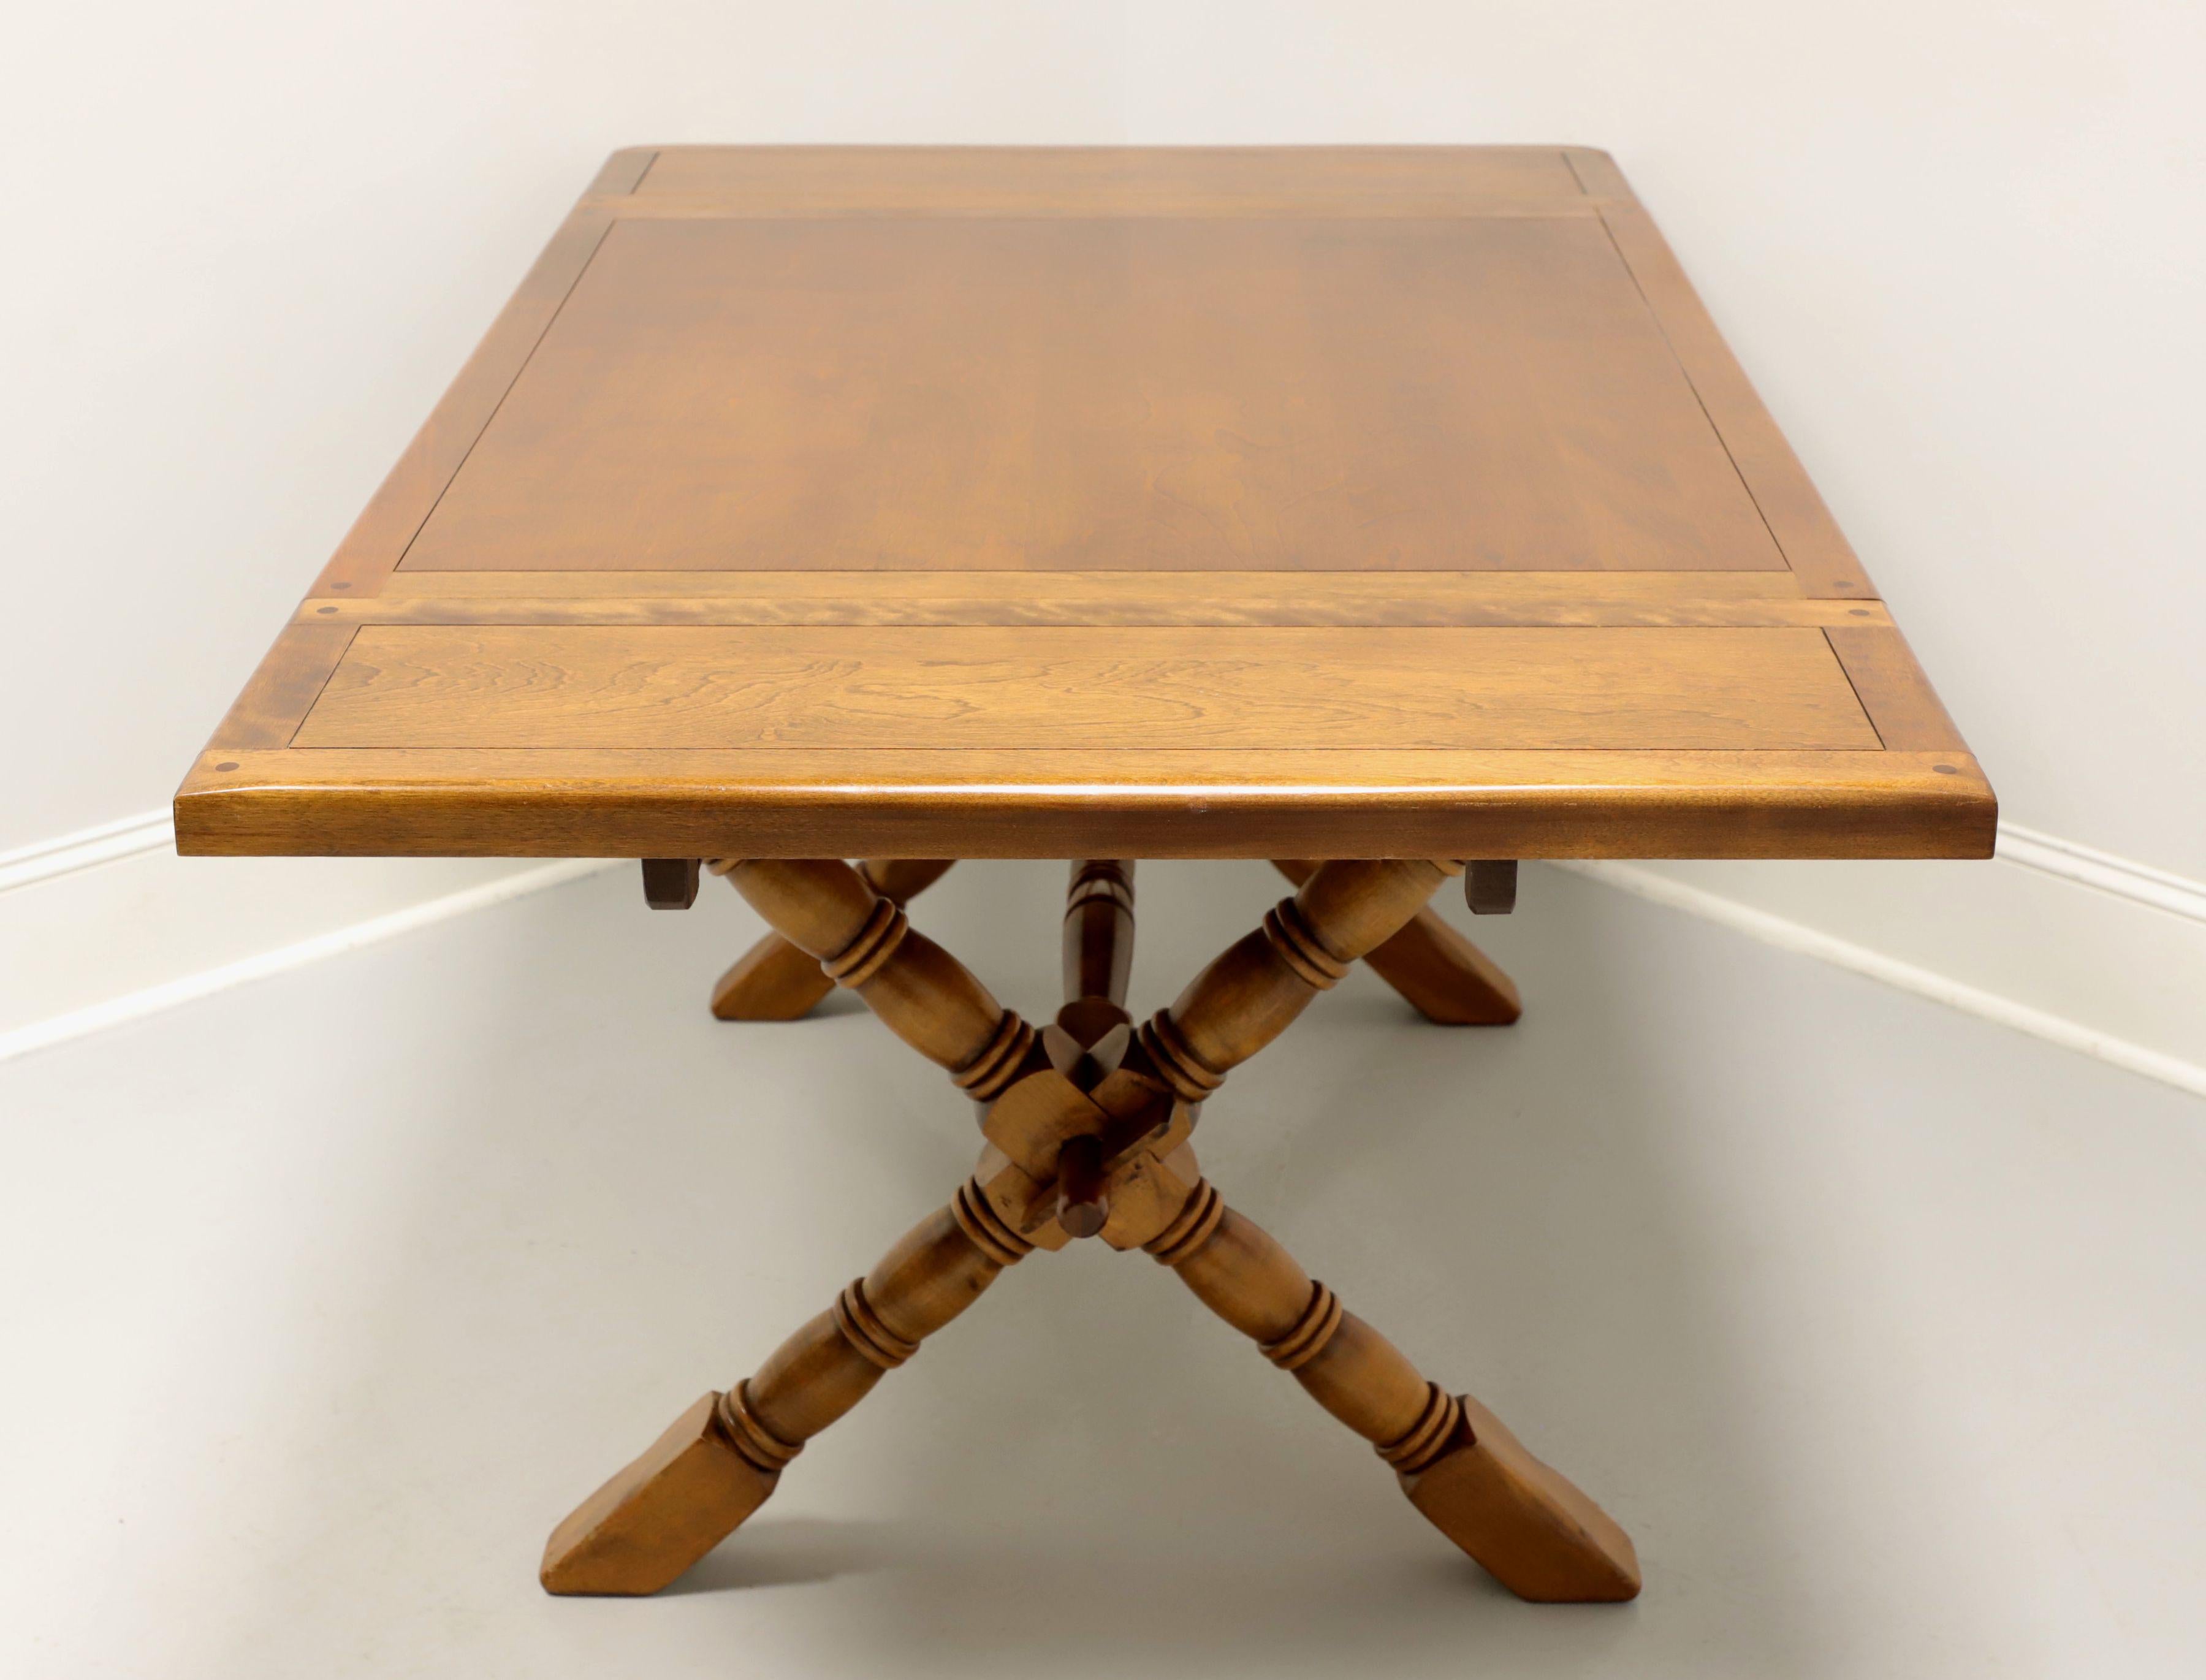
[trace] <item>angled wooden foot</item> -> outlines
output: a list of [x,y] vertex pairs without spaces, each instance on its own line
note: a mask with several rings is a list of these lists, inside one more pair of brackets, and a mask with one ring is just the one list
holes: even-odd
[[777,1473],[760,1469],[737,1448],[719,1413],[729,1396],[709,1391],[689,1407],[642,1455],[607,1481],[556,1528],[547,1543],[539,1576],[545,1589],[556,1594],[644,1594],[667,1585],[707,1552],[765,1502],[776,1485]]
[[975,1102],[986,1143],[976,1172],[952,1200],[735,1389],[702,1397],[646,1452],[562,1522],[547,1547],[541,1578],[553,1593],[651,1594],[673,1581],[763,1504],[796,1453],[1025,1253],[1092,1236],[1117,1248],[1146,1248],[1342,1421],[1372,1442],[1419,1511],[1516,1594],[1542,1601],[1606,1601],[1633,1597],[1640,1582],[1631,1540],[1581,1492],[1531,1454],[1477,1403],[1434,1385],[1204,1181],[1189,1140],[1205,1100],[1357,962],[1400,950],[1435,887],[1462,867],[1449,860],[1334,861],[1300,873],[1298,891],[1193,979],[1174,1003],[1136,1028],[1124,1007],[1134,923],[1131,865],[1092,859],[1074,864],[1063,936],[1066,1004],[1039,1034],[942,948],[912,929],[887,885],[838,861],[722,860],[712,862],[787,941],[933,1063]]
[[[835,981],[822,970],[818,961],[777,933],[767,933],[719,978],[712,994],[711,1012],[722,1021],[795,1021],[808,1014],[834,989]],[[860,866],[860,873],[882,894],[901,905],[939,879],[951,866],[950,861],[867,861]]]
[[767,933],[725,971],[715,984],[711,998],[711,1013],[722,1021],[786,1022],[803,1018],[834,988],[834,982],[820,971],[818,962],[774,933]]
[[1637,1596],[1640,1578],[1635,1551],[1625,1532],[1577,1488],[1531,1454],[1480,1404],[1425,1380],[1392,1343],[1343,1307],[1331,1289],[1312,1281],[1276,1240],[1225,1206],[1213,1187],[1202,1180],[1170,1225],[1143,1246],[1226,1322],[1258,1342],[1267,1359],[1289,1372],[1328,1412],[1373,1443],[1414,1504],[1444,1534],[1521,1598],[1553,1602],[1619,1601]]
[[[1516,1022],[1523,1011],[1516,985],[1487,955],[1428,906],[1362,960],[1428,1019],[1438,1024],[1504,1025]],[[1275,861],[1275,867],[1299,887],[1319,866],[1303,861]]]
[[789,1337],[753,1376],[725,1393],[708,1393],[690,1407],[645,1453],[598,1490],[553,1530],[544,1555],[540,1580],[554,1594],[641,1595],[667,1587],[752,1515],[773,1492],[779,1474],[807,1441],[850,1410],[885,1373],[908,1360],[923,1339],[957,1315],[1034,1246],[1005,1224],[975,1184],[968,1183],[946,1206],[917,1225],[865,1277],[846,1288],[833,1306]]

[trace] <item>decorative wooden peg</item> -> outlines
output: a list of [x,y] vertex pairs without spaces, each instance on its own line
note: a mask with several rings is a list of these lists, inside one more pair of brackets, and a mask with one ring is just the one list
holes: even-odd
[[1101,998],[1124,1007],[1130,970],[1134,928],[1134,865],[1131,861],[1089,860],[1072,863],[1064,927],[1063,950],[1064,998],[1069,1004],[1087,998]]
[[1464,878],[1467,905],[1474,914],[1507,914],[1513,911],[1517,897],[1517,864],[1514,860],[1472,861],[1468,865]]
[[1100,1142],[1096,1135],[1082,1135],[1067,1140],[1060,1147],[1058,1157],[1058,1219],[1065,1232],[1076,1238],[1093,1237],[1103,1230],[1111,1211],[1104,1171]]
[[656,910],[683,910],[694,904],[700,884],[700,859],[643,859],[641,864],[645,897],[650,908]]

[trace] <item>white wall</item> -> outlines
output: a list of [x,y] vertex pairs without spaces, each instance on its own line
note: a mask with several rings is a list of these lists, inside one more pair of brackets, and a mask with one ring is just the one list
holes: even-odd
[[1611,148],[1636,182],[1898,612],[2016,820],[2192,879],[2206,879],[2206,778],[2197,774],[2206,580],[2197,530],[2206,152],[2195,104],[2206,57],[2206,7],[2137,0],[1792,6],[1449,0],[1447,3],[969,5],[392,0],[375,7],[218,4],[184,9],[134,2],[14,17],[0,81],[11,192],[0,279],[8,395],[0,418],[9,625],[0,670],[0,852],[159,807],[236,686],[598,160],[619,144],[684,140],[1247,141],[1571,140]]

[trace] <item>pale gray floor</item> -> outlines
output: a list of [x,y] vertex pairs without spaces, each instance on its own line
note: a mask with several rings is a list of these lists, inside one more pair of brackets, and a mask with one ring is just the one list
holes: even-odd
[[[2197,1609],[2206,1553],[2206,1105],[1982,1023],[1553,872],[1529,871],[1518,915],[1477,929],[1523,981],[1530,1012],[1505,1032],[1428,1028],[1366,975],[1327,997],[1211,1105],[1200,1140],[1213,1178],[1434,1374],[1476,1392],[1634,1532],[1649,1586],[1627,1609],[1529,1608],[1505,1596],[1421,1522],[1375,1459],[1148,1260],[1089,1247],[1027,1262],[801,1459],[769,1507],[677,1592],[653,1602],[550,1600],[533,1576],[549,1525],[701,1392],[736,1377],[959,1181],[975,1147],[969,1112],[943,1078],[848,1006],[798,1027],[722,1027],[704,1014],[707,985],[756,926],[720,886],[686,916],[647,914],[629,872],[562,889],[0,1069],[3,1519],[0,1534],[0,1675],[59,1677],[1214,1675],[2183,1676],[2206,1669]],[[977,866],[922,900],[916,917],[1030,1014],[1053,1005],[1058,867]],[[1278,894],[1267,871],[1216,864],[1146,869],[1136,1003],[1158,1003]]]

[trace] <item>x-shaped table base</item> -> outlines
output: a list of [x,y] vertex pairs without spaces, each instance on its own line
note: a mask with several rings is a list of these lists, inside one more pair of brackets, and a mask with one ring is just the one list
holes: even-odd
[[[1206,1099],[1360,959],[1368,961],[1434,1019],[1514,1019],[1517,1000],[1505,979],[1424,906],[1460,863],[1412,861],[1280,864],[1300,887],[1195,978],[1172,1006],[1136,1028],[1124,1008],[1133,928],[1132,865],[1101,860],[1075,863],[1065,924],[1066,1006],[1038,1033],[908,920],[900,903],[949,866],[733,860],[714,864],[778,933],[722,980],[715,1012],[779,1019],[803,1013],[834,983],[853,989],[895,1033],[949,1072],[978,1105],[985,1143],[973,1177],[742,1383],[699,1399],[659,1440],[557,1526],[547,1546],[540,1578],[552,1593],[641,1594],[668,1586],[758,1509],[799,1451],[1020,1259],[1087,1236],[1153,1254],[1344,1425],[1371,1441],[1420,1512],[1517,1594],[1542,1601],[1625,1600],[1640,1587],[1631,1541],[1585,1494],[1532,1455],[1477,1402],[1433,1384],[1202,1177],[1189,1141]],[[793,950],[827,985],[794,965]]]

